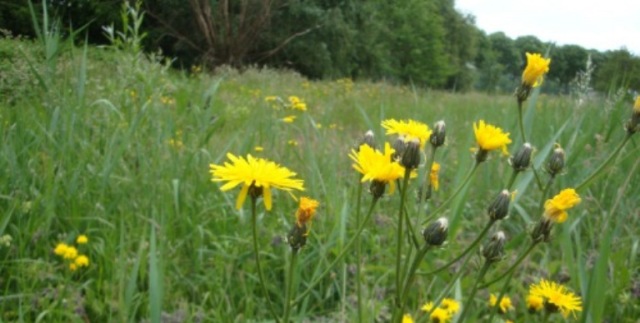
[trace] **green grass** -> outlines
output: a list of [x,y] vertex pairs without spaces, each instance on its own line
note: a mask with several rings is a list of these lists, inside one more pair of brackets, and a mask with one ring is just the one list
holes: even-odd
[[[369,128],[374,131],[379,146],[387,139],[379,123],[386,118],[415,119],[431,125],[440,119],[447,122],[447,143],[435,156],[442,165],[441,186],[429,202],[430,209],[438,206],[459,185],[474,161],[469,149],[474,146],[472,123],[482,118],[511,132],[513,152],[520,146],[515,98],[474,93],[454,94],[382,83],[310,81],[294,73],[250,68],[242,72],[224,68],[213,74],[187,74],[170,69],[164,61],[106,48],[62,46],[53,55],[39,43],[5,38],[0,39],[0,133],[0,234],[12,237],[11,245],[0,245],[0,321],[119,321],[261,321],[270,319],[253,260],[249,203],[239,212],[234,207],[237,190],[221,192],[217,183],[210,182],[209,163],[223,164],[227,153],[265,157],[296,171],[305,182],[306,194],[322,203],[305,248],[298,254],[298,294],[334,259],[355,232],[354,219],[358,178],[347,155]],[[640,315],[638,245],[640,179],[637,137],[624,147],[611,170],[580,193],[584,201],[570,212],[569,221],[555,228],[552,242],[537,247],[516,272],[508,293],[516,308],[506,316],[517,321],[538,322],[537,318],[526,313],[524,301],[529,284],[541,278],[561,279],[583,299],[584,310],[576,320],[595,322],[632,322]],[[529,139],[537,149],[536,164],[541,166],[556,141],[567,151],[567,171],[554,182],[552,194],[581,183],[606,158],[625,135],[622,125],[630,113],[631,103],[595,98],[578,110],[570,98],[540,95],[524,114]],[[398,194],[383,197],[362,236],[364,322],[389,320],[392,309]],[[430,252],[418,272],[428,272],[458,255],[487,223],[486,207],[508,181],[511,171],[506,158],[493,152],[464,191],[443,213],[452,222],[448,242],[443,248]],[[267,213],[259,204],[259,240],[268,289],[278,312],[283,308],[286,273],[290,251],[283,238],[293,223],[296,203],[284,192],[274,194],[274,209]],[[293,320],[355,321],[354,255],[350,253],[292,312]],[[515,182],[519,192],[509,218],[496,225],[507,234],[506,259],[489,270],[490,279],[506,269],[527,246],[527,232],[540,216],[537,206],[541,195],[528,171]],[[433,276],[419,275],[409,299],[409,311],[416,317],[422,304],[437,297],[456,272],[448,270]],[[77,234],[87,234],[91,242],[79,248],[91,259],[90,267],[73,272],[52,251],[58,242],[73,243]],[[484,259],[476,251],[463,269],[462,276],[448,295],[464,302]],[[306,113],[274,108],[264,98],[273,94],[282,98],[296,95],[308,103]],[[487,319],[488,292],[498,293],[500,283],[478,292],[468,321]],[[411,212],[416,227],[428,216]],[[362,212],[366,212],[371,196],[363,193]],[[298,116],[292,124],[280,119],[291,114]]]

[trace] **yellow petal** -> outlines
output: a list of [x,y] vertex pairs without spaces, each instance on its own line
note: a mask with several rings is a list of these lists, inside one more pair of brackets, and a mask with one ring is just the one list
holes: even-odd
[[264,202],[266,210],[271,210],[272,206],[272,197],[270,189],[268,186],[264,186],[262,187],[263,191],[263,194]]
[[238,196],[236,203],[236,207],[237,209],[241,209],[244,202],[248,193],[249,187],[251,186],[247,185],[244,185],[241,190]]

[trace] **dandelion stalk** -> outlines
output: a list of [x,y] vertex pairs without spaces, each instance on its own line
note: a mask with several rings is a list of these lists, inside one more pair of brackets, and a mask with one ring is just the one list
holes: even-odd
[[425,221],[423,221],[423,224],[426,224],[430,219],[434,217],[446,207],[462,190],[468,184],[478,168],[481,162],[475,162],[473,167],[467,175],[463,181],[450,196],[435,209]]
[[[524,143],[528,142],[526,139],[525,128],[524,130],[523,119],[523,115],[522,111],[523,109],[522,105],[522,101],[518,100],[518,120],[521,137],[522,142]],[[542,189],[542,182],[534,166],[532,164],[531,168],[534,174],[535,179],[539,189]]]
[[365,226],[371,217],[376,204],[379,198],[372,198],[372,202],[367,214],[354,235],[348,242],[340,253],[336,257],[319,276],[308,285],[307,289],[300,294],[291,305],[296,305],[306,297],[322,280],[326,275],[330,273],[334,266],[338,264],[342,259],[351,249],[351,248],[359,238]]
[[[356,288],[357,304],[357,308],[358,322],[362,322],[362,302],[361,279],[361,242],[358,238],[355,243],[356,255]],[[361,201],[362,189],[363,185],[358,182],[357,198],[356,203],[356,227],[360,227],[361,218]]]
[[402,296],[400,299],[400,313],[404,313],[407,298],[409,289],[412,284],[415,277],[415,273],[427,253],[430,249],[431,245],[424,245],[418,252],[415,256],[411,265],[408,273],[405,280],[404,286],[402,290]]
[[[516,261],[509,269],[502,274],[496,278],[487,283],[483,284],[480,288],[484,289],[501,280],[507,276],[513,273],[515,270],[520,264],[530,253],[540,241],[536,242],[535,240],[529,247]],[[499,304],[500,298],[499,298],[497,303]]]
[[576,191],[580,191],[585,188],[589,186],[604,170],[614,159],[620,152],[624,146],[629,140],[632,134],[628,133],[626,137],[620,143],[608,158],[586,179],[576,186]]
[[400,294],[402,286],[401,284],[402,280],[401,267],[402,252],[403,234],[403,218],[404,205],[406,198],[406,193],[409,180],[410,179],[411,169],[406,168],[402,186],[401,195],[400,205],[399,210],[399,218],[397,234],[396,262],[396,298],[397,306],[400,307]]
[[283,322],[287,323],[289,322],[289,318],[291,306],[291,300],[293,292],[294,272],[297,261],[298,249],[292,249],[292,252],[289,266],[289,270],[287,274],[287,286],[285,300],[285,305],[283,318]]
[[[500,306],[498,305],[502,302],[501,301],[504,296],[515,271],[516,270],[511,270],[508,275],[507,278],[504,283],[496,300],[496,306],[490,309],[491,313],[488,322],[492,322],[492,320],[498,310]],[[528,253],[526,251],[525,255]],[[532,248],[528,249],[531,250]],[[514,268],[516,267],[511,267]]]
[[[487,260],[484,264],[474,284],[468,299],[470,299],[469,300],[464,307],[463,311],[460,316],[458,320],[460,322],[464,322],[464,319],[470,308],[475,295],[477,291],[479,282],[482,280],[489,268],[492,262]],[[491,320],[488,321],[491,322]]]
[[278,317],[275,311],[272,303],[269,297],[269,294],[265,282],[264,275],[262,269],[260,260],[258,243],[257,234],[257,210],[256,212],[257,197],[252,196],[251,199],[252,223],[253,246],[254,250],[255,260],[259,278],[260,285],[267,303],[267,306],[272,316],[276,322],[279,322]]

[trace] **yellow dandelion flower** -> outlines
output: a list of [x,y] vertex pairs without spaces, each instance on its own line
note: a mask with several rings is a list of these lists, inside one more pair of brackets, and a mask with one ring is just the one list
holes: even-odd
[[392,156],[394,150],[389,143],[385,143],[385,148],[384,153],[374,149],[365,144],[361,145],[358,151],[352,150],[349,156],[355,163],[353,165],[354,169],[363,174],[362,182],[369,181],[375,181],[390,184],[390,193],[393,193],[395,186],[395,180],[404,176],[404,168],[397,162],[392,160]]
[[561,223],[566,220],[568,215],[566,211],[581,202],[581,200],[575,189],[569,188],[563,190],[558,194],[551,199],[549,199],[545,202],[544,207],[545,208],[544,215],[546,218],[551,220],[557,223]]
[[555,312],[559,311],[566,318],[569,314],[573,314],[575,318],[575,312],[582,311],[581,298],[568,290],[565,286],[543,279],[537,284],[533,284],[530,286],[529,295],[541,297],[545,303],[545,308],[550,311]]
[[532,294],[528,295],[526,301],[528,310],[533,313],[539,311],[543,308],[544,304],[544,300],[541,296],[535,295],[530,295]]
[[291,115],[284,117],[282,120],[283,122],[288,123],[293,123],[294,121],[297,117],[293,115]]
[[[505,313],[510,310],[514,308],[511,300],[508,296],[504,295],[500,301],[499,308],[500,313],[504,314]],[[491,307],[495,307],[497,302],[497,296],[492,293],[491,292],[489,302]]]
[[436,192],[439,188],[439,173],[441,166],[438,162],[434,162],[431,169],[430,174],[430,181],[431,185]]
[[433,310],[430,315],[430,321],[433,323],[442,323],[447,322],[451,319],[452,315],[447,310],[440,307],[438,307]]
[[433,302],[426,302],[421,308],[421,310],[428,313],[432,310],[434,305]]
[[404,138],[405,142],[408,142],[414,139],[420,140],[420,146],[423,148],[426,143],[429,139],[432,132],[426,124],[417,121],[411,120],[402,120],[398,121],[394,119],[387,119],[382,122],[382,127],[386,129],[386,134],[389,135],[396,134]]
[[402,323],[414,323],[414,321],[411,315],[409,314],[404,314],[402,319]]
[[511,143],[511,139],[509,137],[509,133],[505,133],[501,128],[485,123],[484,120],[479,120],[479,122],[473,124],[474,131],[477,143],[480,148],[485,151],[491,151],[500,148],[502,149],[503,153],[507,153],[506,146]]
[[272,204],[272,199],[271,188],[289,191],[293,189],[304,190],[303,185],[303,181],[299,179],[295,179],[296,173],[271,161],[261,158],[255,158],[249,154],[246,159],[232,154],[228,152],[227,157],[231,162],[227,162],[223,165],[210,164],[210,171],[213,182],[228,182],[221,187],[221,191],[226,191],[242,184],[242,188],[238,196],[236,203],[236,208],[240,209],[251,188],[255,198],[261,194],[264,196],[264,203],[267,210],[271,210]]
[[89,266],[89,258],[85,255],[79,255],[74,261],[75,264],[79,267],[85,267]]
[[264,98],[265,102],[274,102],[278,100],[278,97],[276,96],[267,96]]
[[640,96],[638,96],[635,101],[633,109],[634,113],[639,114],[640,114]]
[[70,263],[69,265],[69,269],[72,271],[76,271],[78,267],[75,263]]
[[265,151],[263,150],[265,149],[261,146],[255,146],[254,149],[254,151],[259,152]]
[[76,240],[76,243],[79,244],[84,244],[88,243],[89,240],[87,236],[85,235],[79,235]]
[[288,143],[288,145],[296,147],[294,146],[298,146],[298,142],[295,140],[290,140],[286,143]]
[[453,299],[449,298],[444,298],[441,303],[440,307],[448,312],[452,316],[460,310],[460,303]]
[[552,59],[547,59],[543,58],[540,54],[536,53],[526,53],[527,60],[527,64],[523,72],[522,77],[522,83],[530,87],[536,87],[540,86],[543,82],[543,77],[549,70],[549,66]]
[[296,212],[296,223],[300,228],[308,222],[312,220],[315,215],[317,207],[319,206],[319,202],[313,199],[305,197],[301,197],[298,209]]

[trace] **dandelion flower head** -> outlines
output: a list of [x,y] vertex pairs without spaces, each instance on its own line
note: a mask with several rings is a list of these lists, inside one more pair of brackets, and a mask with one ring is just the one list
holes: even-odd
[[542,57],[539,53],[526,53],[527,63],[522,75],[522,82],[526,85],[532,87],[536,87],[540,86],[543,82],[543,77],[549,70],[549,66],[552,59],[546,59]]
[[387,130],[386,133],[388,135],[396,134],[404,138],[404,142],[408,142],[414,139],[420,140],[420,146],[424,147],[426,143],[429,139],[432,132],[426,124],[413,120],[402,120],[398,121],[394,119],[390,119],[382,121],[382,126]]
[[414,321],[411,315],[409,314],[404,314],[402,319],[402,323],[414,323]]
[[529,292],[530,296],[537,296],[542,298],[545,302],[545,307],[554,311],[559,311],[566,318],[569,314],[573,314],[575,318],[575,312],[582,311],[581,298],[568,290],[565,286],[543,279],[537,284],[531,284]]
[[441,166],[438,162],[433,162],[432,167],[430,173],[430,184],[436,192],[439,188],[439,173]]
[[449,314],[453,315],[459,311],[460,309],[460,303],[457,301],[451,298],[444,298],[441,303],[440,307],[448,312],[449,312]]
[[531,312],[535,312],[539,311],[543,308],[544,304],[544,300],[541,296],[535,295],[528,295],[526,301],[528,310]]
[[394,181],[404,175],[405,169],[397,162],[392,160],[392,156],[395,150],[391,146],[389,143],[385,143],[384,153],[376,150],[365,144],[361,145],[358,151],[352,150],[349,156],[355,163],[353,165],[354,169],[361,173],[363,175],[362,182],[369,181],[376,181],[386,183],[390,183],[390,194],[394,191],[395,186]]
[[502,149],[503,153],[507,154],[506,146],[511,143],[511,139],[509,137],[510,133],[505,133],[501,128],[485,123],[484,120],[479,120],[479,122],[473,124],[474,131],[477,143],[480,149],[487,151],[491,151],[499,148]]
[[[500,301],[499,308],[501,313],[505,313],[509,310],[514,308],[511,300],[508,296],[504,295],[503,296]],[[495,307],[497,302],[497,296],[492,293],[490,295],[490,300],[489,302],[491,307]]]
[[261,158],[256,158],[248,154],[246,158],[228,153],[227,157],[230,161],[226,162],[222,165],[209,164],[213,182],[227,182],[220,189],[225,192],[241,184],[243,185],[236,201],[236,208],[240,209],[249,192],[249,188],[260,189],[264,199],[264,203],[267,210],[271,210],[272,206],[272,199],[271,188],[274,188],[286,191],[290,191],[294,189],[304,191],[303,180],[295,179],[296,173],[271,161]]
[[568,215],[566,211],[581,202],[581,200],[575,189],[569,188],[563,190],[551,199],[547,200],[544,205],[545,210],[544,215],[547,218],[557,223],[561,223],[566,220]]
[[441,323],[448,322],[451,318],[452,317],[451,313],[447,310],[441,307],[437,307],[431,312],[430,317],[430,321],[433,323]]
[[87,236],[85,235],[79,235],[76,240],[76,243],[79,244],[85,244],[89,241]]
[[317,207],[319,206],[319,201],[306,197],[301,197],[300,200],[299,206],[296,212],[296,223],[300,228],[308,222],[312,220],[315,215]]

